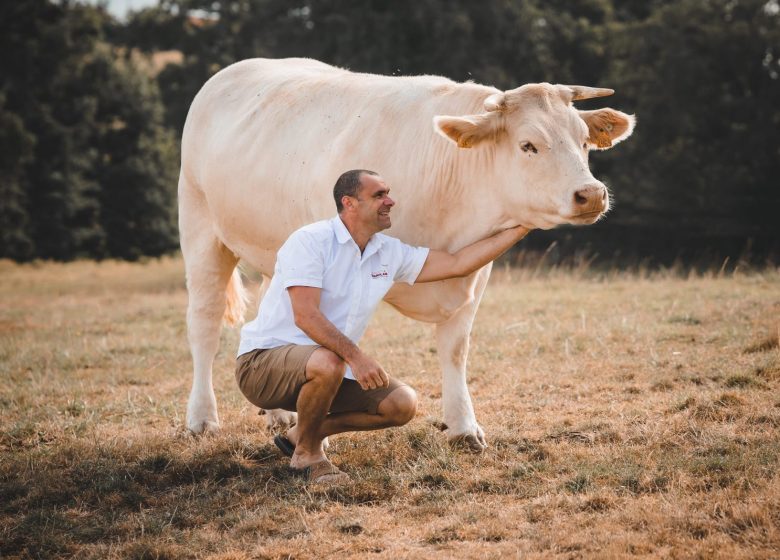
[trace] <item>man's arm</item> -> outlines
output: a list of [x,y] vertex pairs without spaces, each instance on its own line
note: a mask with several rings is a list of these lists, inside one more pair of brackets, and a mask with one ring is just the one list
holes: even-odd
[[356,379],[364,390],[389,386],[389,376],[377,362],[365,354],[331,322],[323,315],[319,308],[321,293],[321,288],[302,286],[292,286],[287,289],[291,300],[296,325],[315,342],[337,354],[350,366]]
[[520,226],[497,233],[488,238],[476,242],[461,249],[453,254],[443,251],[430,250],[429,254],[423,267],[414,283],[421,283],[466,276],[497,258],[517,242],[526,236],[530,230]]

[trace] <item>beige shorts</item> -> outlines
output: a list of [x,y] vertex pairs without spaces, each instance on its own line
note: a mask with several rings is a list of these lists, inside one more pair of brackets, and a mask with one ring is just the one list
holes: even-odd
[[[307,362],[315,350],[321,347],[316,345],[299,345],[291,344],[271,349],[257,349],[243,354],[238,357],[236,365],[236,378],[241,391],[251,403],[263,409],[283,409],[296,412],[296,405],[300,389],[306,381],[305,371]],[[330,413],[345,412],[364,412],[376,414],[379,403],[397,388],[406,385],[391,377],[389,387],[364,391],[356,381],[344,378],[330,408]]]

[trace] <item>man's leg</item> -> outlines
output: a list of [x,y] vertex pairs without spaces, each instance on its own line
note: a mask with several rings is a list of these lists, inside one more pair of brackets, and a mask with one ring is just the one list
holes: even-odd
[[292,432],[288,432],[288,436],[296,447],[290,463],[292,468],[303,468],[318,462],[325,458],[321,441],[327,436],[321,435],[321,426],[325,421],[332,402],[338,390],[344,375],[346,366],[342,359],[330,350],[318,347],[310,356],[305,369],[306,381],[300,389],[296,405],[299,420]]
[[[290,466],[299,467],[321,460],[325,457],[321,447],[321,442],[325,437],[349,431],[366,431],[404,425],[412,419],[416,413],[417,401],[416,394],[412,388],[404,385],[398,387],[382,399],[376,407],[376,413],[361,411],[347,411],[332,413],[322,416],[322,408],[313,409],[307,401],[311,397],[319,399],[323,403],[323,398],[311,391],[304,393],[304,389],[311,381],[307,381],[301,390],[298,401],[299,422],[287,432],[287,437],[296,448],[296,452]],[[307,364],[307,378],[314,380],[322,366],[328,368],[334,365],[327,360],[321,361],[324,355],[317,356],[318,349]],[[329,408],[333,400],[333,396],[328,394],[327,404]],[[331,353],[338,361],[335,365],[343,364],[337,356]],[[312,420],[314,411],[319,421]],[[343,376],[343,369],[337,369]]]
[[341,412],[328,415],[320,428],[321,434],[325,437],[349,431],[365,431],[381,429],[390,427],[401,426],[409,422],[415,416],[417,404],[416,394],[412,388],[404,385],[397,388],[379,403],[376,414],[364,412]]

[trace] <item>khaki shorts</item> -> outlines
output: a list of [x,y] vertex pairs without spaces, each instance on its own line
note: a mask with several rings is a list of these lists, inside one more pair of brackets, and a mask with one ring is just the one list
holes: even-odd
[[[263,409],[283,409],[296,412],[296,405],[300,389],[306,381],[305,370],[307,362],[315,350],[321,347],[316,345],[299,345],[292,344],[270,349],[257,349],[238,356],[236,367],[236,378],[242,392],[251,403]],[[330,413],[347,412],[364,412],[376,415],[379,403],[397,388],[406,385],[392,378],[389,387],[364,391],[356,381],[344,378],[330,408]]]

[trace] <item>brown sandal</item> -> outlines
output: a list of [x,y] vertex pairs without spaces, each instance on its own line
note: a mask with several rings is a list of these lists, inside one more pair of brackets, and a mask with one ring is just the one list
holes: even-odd
[[304,477],[308,483],[341,483],[349,481],[349,477],[345,472],[341,471],[326,459],[320,461],[301,469],[292,469],[297,473]]

